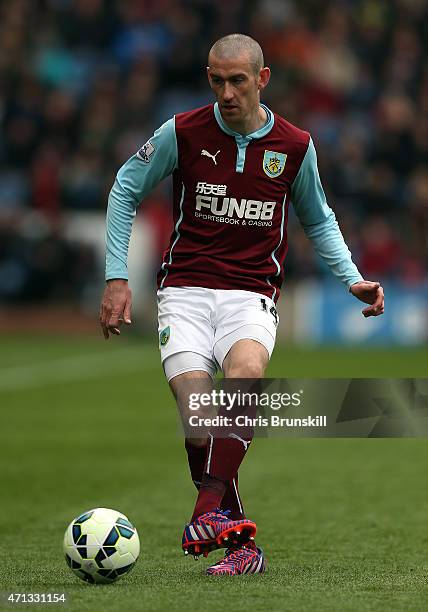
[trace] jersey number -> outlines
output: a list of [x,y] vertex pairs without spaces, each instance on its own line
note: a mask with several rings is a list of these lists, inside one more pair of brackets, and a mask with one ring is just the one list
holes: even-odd
[[[275,322],[275,326],[279,325],[278,324],[278,316],[276,308],[273,306],[271,306],[269,310],[273,317]],[[266,301],[264,298],[261,298],[261,302],[262,310],[266,312],[268,311],[268,309]]]

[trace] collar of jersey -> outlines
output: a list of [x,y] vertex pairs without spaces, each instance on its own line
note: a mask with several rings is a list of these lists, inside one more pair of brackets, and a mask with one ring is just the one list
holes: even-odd
[[262,108],[266,111],[267,117],[267,121],[262,127],[255,131],[247,135],[243,135],[229,128],[224,122],[217,101],[214,105],[214,114],[217,122],[220,128],[226,133],[234,137],[238,140],[248,140],[257,139],[262,137],[269,133],[273,127],[274,123],[274,116],[270,109],[263,104],[261,104]]

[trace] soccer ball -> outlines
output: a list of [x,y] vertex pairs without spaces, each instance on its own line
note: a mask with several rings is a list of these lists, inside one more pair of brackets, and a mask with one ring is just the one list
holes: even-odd
[[97,508],[82,514],[73,520],[67,528],[64,537],[64,551],[67,564],[79,578],[90,583],[112,583],[130,571],[137,561],[140,550],[140,544],[138,534],[135,528],[125,515],[115,510],[104,508]]

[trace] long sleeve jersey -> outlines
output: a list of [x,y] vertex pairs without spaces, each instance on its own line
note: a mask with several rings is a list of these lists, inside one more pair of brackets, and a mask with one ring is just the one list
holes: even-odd
[[109,196],[106,237],[106,279],[120,278],[127,279],[127,255],[133,219],[138,205],[153,188],[168,175],[173,176],[173,231],[158,274],[158,288],[170,286],[198,286],[216,289],[238,289],[258,292],[277,301],[284,276],[284,266],[288,243],[287,234],[288,207],[291,202],[307,236],[317,252],[339,279],[348,287],[362,279],[344,240],[332,209],[328,206],[319,176],[315,149],[309,133],[301,130],[264,106],[268,121],[257,131],[244,135],[230,129],[223,120],[218,105],[214,104],[177,115],[162,125],[142,148],[120,168]]

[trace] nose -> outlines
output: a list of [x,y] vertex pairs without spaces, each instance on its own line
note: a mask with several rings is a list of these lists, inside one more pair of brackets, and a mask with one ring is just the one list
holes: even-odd
[[231,85],[226,81],[224,85],[223,96],[224,103],[225,102],[230,102],[233,98],[233,89]]

